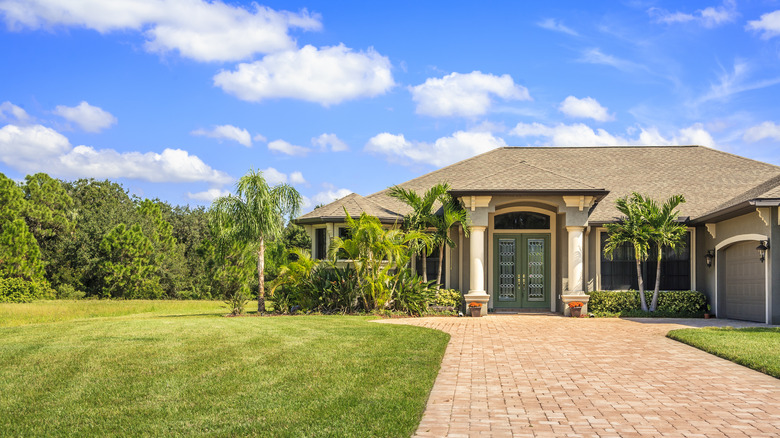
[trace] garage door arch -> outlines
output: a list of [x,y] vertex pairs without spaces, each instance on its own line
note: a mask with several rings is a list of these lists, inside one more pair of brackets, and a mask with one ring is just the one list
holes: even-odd
[[754,234],[747,234],[732,237],[725,240],[716,246],[717,254],[716,258],[717,282],[715,309],[719,317],[760,322],[766,322],[767,312],[767,297],[770,261],[767,257],[766,262],[761,262],[756,248],[761,240],[767,240],[766,235]]

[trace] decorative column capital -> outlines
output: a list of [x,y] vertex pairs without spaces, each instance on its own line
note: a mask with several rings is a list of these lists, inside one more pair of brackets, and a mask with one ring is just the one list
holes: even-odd
[[485,231],[487,228],[487,226],[473,225],[470,227],[470,231]]
[[566,230],[569,232],[571,232],[580,231],[580,232],[584,231],[585,227],[586,226],[566,226]]

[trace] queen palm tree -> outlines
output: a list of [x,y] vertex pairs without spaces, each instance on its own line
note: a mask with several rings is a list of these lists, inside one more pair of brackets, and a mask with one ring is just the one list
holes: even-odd
[[[428,232],[429,227],[433,226],[435,212],[433,207],[441,197],[448,192],[450,187],[447,183],[441,183],[435,185],[426,191],[422,197],[412,190],[396,186],[390,189],[389,196],[398,199],[411,207],[411,211],[404,216],[403,229],[406,232],[414,231],[424,233]],[[423,281],[427,281],[427,256],[433,248],[425,246],[422,241],[416,241],[409,246],[413,253],[421,253],[422,257],[423,273],[422,271]]]
[[258,276],[258,312],[265,312],[264,259],[266,242],[277,238],[282,234],[286,218],[297,215],[302,201],[301,195],[291,186],[284,184],[270,187],[262,176],[262,172],[251,170],[236,183],[236,196],[230,195],[218,198],[212,203],[210,219],[219,231],[221,246],[237,244],[256,251]]
[[459,223],[463,228],[465,236],[468,237],[470,230],[469,217],[466,211],[462,207],[459,201],[455,199],[448,193],[444,193],[440,198],[442,205],[442,215],[433,216],[432,221],[435,228],[434,237],[434,243],[439,247],[439,260],[437,274],[437,284],[441,286],[442,266],[445,245],[452,248],[456,246],[455,242],[450,238],[449,233],[451,227]]
[[660,206],[654,200],[640,195],[638,200],[642,206],[645,218],[652,230],[652,239],[655,243],[657,248],[657,259],[656,278],[653,296],[649,311],[654,312],[657,308],[661,277],[661,265],[664,247],[668,247],[676,251],[685,244],[685,238],[687,231],[686,225],[677,221],[679,213],[676,209],[680,204],[685,202],[684,195],[673,195]]
[[615,201],[616,208],[624,216],[616,223],[606,224],[608,236],[604,249],[604,254],[611,259],[615,250],[625,244],[633,245],[637,273],[638,285],[642,310],[649,311],[645,300],[644,285],[641,269],[641,263],[647,259],[650,243],[653,239],[653,230],[646,218],[646,213],[644,207],[644,198],[636,192],[629,196],[620,198]]

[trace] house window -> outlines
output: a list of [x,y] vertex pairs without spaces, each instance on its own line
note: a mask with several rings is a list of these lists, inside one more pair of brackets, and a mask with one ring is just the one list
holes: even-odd
[[324,260],[327,254],[326,241],[326,228],[316,228],[315,231],[315,258],[320,260]]
[[[638,284],[633,246],[629,244],[624,244],[614,250],[612,260],[605,256],[603,251],[608,235],[607,233],[601,233],[600,249],[601,253],[601,290],[619,290],[638,289]],[[687,290],[691,289],[690,258],[690,233],[686,233],[683,247],[676,252],[669,248],[664,248],[661,266],[661,277],[660,290]],[[657,248],[651,244],[648,259],[640,264],[645,289],[653,289],[656,281],[657,255]]]
[[498,230],[539,229],[550,229],[550,217],[544,214],[531,212],[513,212],[494,216],[494,228]]
[[[437,277],[439,264],[439,257],[440,253],[438,247],[435,247],[430,255],[426,256],[426,272],[428,281],[435,281]],[[418,254],[415,258],[415,271],[421,278],[423,273],[423,264],[422,262],[423,258],[421,254]],[[441,281],[443,285],[445,281],[444,277],[446,273],[444,268],[445,264],[445,259],[442,259],[442,276]]]
[[351,238],[351,233],[349,228],[341,227],[338,230],[339,239],[346,240]]

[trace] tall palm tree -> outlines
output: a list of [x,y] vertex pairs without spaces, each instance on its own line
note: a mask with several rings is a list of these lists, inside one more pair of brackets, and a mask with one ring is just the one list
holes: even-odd
[[459,201],[454,198],[448,193],[444,193],[440,198],[442,205],[442,216],[434,215],[432,221],[435,228],[434,237],[434,242],[439,248],[439,260],[437,274],[437,284],[441,286],[442,268],[442,263],[444,255],[444,249],[447,245],[452,248],[456,246],[455,242],[450,237],[449,232],[452,226],[460,223],[463,228],[465,236],[469,237],[470,228],[469,217],[466,211],[462,207]]
[[633,245],[636,264],[637,276],[642,310],[649,311],[645,300],[644,285],[641,269],[641,262],[647,259],[650,243],[653,239],[653,231],[646,219],[642,196],[635,192],[633,195],[620,198],[615,201],[616,208],[624,215],[619,222],[606,225],[608,236],[604,249],[604,254],[611,259],[615,250],[621,246],[628,243]]
[[[403,229],[407,232],[413,231],[427,233],[429,227],[433,226],[435,212],[434,207],[441,197],[449,191],[449,184],[445,183],[441,183],[435,185],[426,191],[421,198],[415,191],[396,186],[390,189],[389,196],[397,199],[405,203],[412,209],[408,214],[404,216]],[[427,282],[427,256],[433,248],[426,247],[421,240],[411,244],[410,248],[413,252],[422,254],[423,280]]]
[[262,176],[262,172],[251,170],[236,183],[236,196],[230,195],[218,198],[212,203],[210,219],[217,227],[222,245],[236,244],[249,247],[256,252],[259,284],[258,289],[258,312],[265,312],[264,258],[265,254],[265,242],[279,237],[283,231],[286,217],[297,216],[302,200],[301,195],[291,186],[284,184],[270,187]]
[[650,307],[650,311],[653,312],[657,309],[657,305],[661,278],[661,265],[664,247],[668,247],[676,251],[681,247],[685,245],[685,239],[687,231],[686,225],[677,221],[679,213],[676,209],[679,205],[685,202],[684,195],[673,195],[660,206],[653,199],[640,196],[637,198],[643,208],[645,218],[652,230],[652,239],[655,243],[657,248],[657,259],[656,278],[653,296]]

